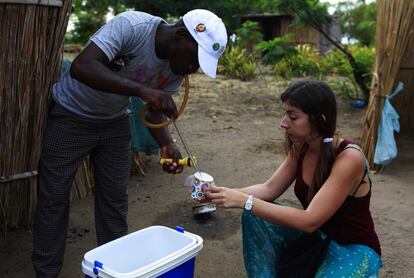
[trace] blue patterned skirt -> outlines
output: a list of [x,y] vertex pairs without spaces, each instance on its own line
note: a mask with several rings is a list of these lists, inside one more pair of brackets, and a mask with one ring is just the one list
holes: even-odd
[[[286,241],[298,239],[303,232],[297,230],[278,226],[270,223],[247,212],[243,212],[242,217],[243,249],[245,266],[248,277],[274,278],[277,277],[277,262]],[[326,256],[323,262],[319,268],[316,275],[317,278],[326,278],[377,277],[382,264],[381,258],[374,250],[367,246],[358,244],[341,245],[332,240],[329,244]]]

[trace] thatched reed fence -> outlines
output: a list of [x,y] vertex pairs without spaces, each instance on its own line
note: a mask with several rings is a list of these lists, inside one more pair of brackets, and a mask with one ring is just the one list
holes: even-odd
[[[414,103],[414,93],[408,89],[413,88],[411,79],[414,68],[414,60],[408,61],[403,60],[408,58],[413,59],[414,55],[410,54],[409,52],[414,42],[414,1],[392,0],[377,0],[376,60],[371,89],[369,103],[364,124],[364,130],[362,136],[362,147],[372,168],[380,168],[373,164],[377,137],[377,132],[385,97],[391,93],[396,83],[403,81],[405,85],[404,92],[397,96],[392,101],[402,120],[402,129],[407,129],[414,127],[412,112],[412,107]],[[412,73],[407,73],[407,70]]]
[[41,140],[51,87],[60,74],[61,60],[65,34],[72,2],[71,0],[57,1],[50,0],[26,1],[0,0],[0,145],[0,237],[5,238],[7,230],[11,228],[31,228],[36,200],[36,181],[35,177],[40,150]]

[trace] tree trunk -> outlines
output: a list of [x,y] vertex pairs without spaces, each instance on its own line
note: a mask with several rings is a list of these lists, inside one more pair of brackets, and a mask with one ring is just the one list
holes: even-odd
[[119,14],[120,4],[120,0],[116,0],[116,3],[114,11],[114,15],[115,15]]

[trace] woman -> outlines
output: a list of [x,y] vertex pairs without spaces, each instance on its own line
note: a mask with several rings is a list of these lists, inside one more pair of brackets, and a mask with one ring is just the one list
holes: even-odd
[[[210,187],[206,192],[207,201],[213,203],[222,208],[243,208],[242,222],[244,257],[246,269],[249,277],[277,277],[279,270],[278,265],[286,243],[299,238],[304,234],[317,233],[319,238],[331,239],[321,265],[316,268],[316,277],[376,277],[381,266],[380,245],[369,209],[371,190],[371,182],[367,173],[366,159],[360,149],[350,141],[336,136],[336,101],[332,90],[324,83],[320,81],[307,80],[297,82],[287,88],[281,96],[284,112],[280,127],[284,129],[286,134],[286,158],[270,178],[266,182],[238,189],[215,186]],[[288,207],[272,202],[283,194],[294,183],[294,191],[304,209]]]

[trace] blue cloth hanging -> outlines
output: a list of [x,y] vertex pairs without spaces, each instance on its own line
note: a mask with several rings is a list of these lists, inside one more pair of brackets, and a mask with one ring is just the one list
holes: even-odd
[[390,99],[402,91],[404,86],[402,82],[399,82],[393,94],[385,97],[384,105],[383,107],[377,135],[377,140],[374,157],[374,163],[380,165],[388,165],[397,155],[397,149],[396,142],[394,136],[394,132],[400,132],[399,116],[398,114],[391,104]]

